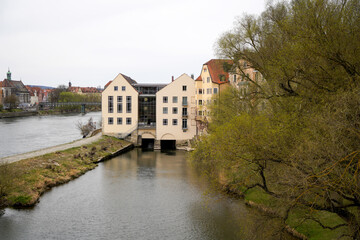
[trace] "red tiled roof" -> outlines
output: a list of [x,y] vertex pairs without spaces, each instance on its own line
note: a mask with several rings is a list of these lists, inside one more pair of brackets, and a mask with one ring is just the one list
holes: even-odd
[[93,87],[81,87],[81,91],[84,93],[96,93],[100,92],[97,88]]
[[108,82],[104,87],[105,90],[112,82],[112,80]]
[[211,60],[204,64],[205,65],[207,65],[213,83],[221,84],[229,82],[229,74],[223,70],[224,63],[233,64],[233,61],[229,60],[219,59],[211,59]]
[[197,78],[196,79],[195,81],[202,81],[201,75]]

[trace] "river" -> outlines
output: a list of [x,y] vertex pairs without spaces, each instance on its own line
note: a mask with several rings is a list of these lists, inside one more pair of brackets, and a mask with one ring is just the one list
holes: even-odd
[[0,158],[32,151],[57,145],[73,141],[82,137],[79,130],[76,127],[77,121],[86,122],[91,116],[95,122],[99,123],[101,118],[101,112],[91,112],[86,114],[73,114],[59,115],[37,116],[13,118],[8,118],[0,119]]
[[[6,209],[5,213],[0,219],[0,240],[77,239],[149,239],[202,239],[206,240],[229,239],[279,239],[276,227],[278,223],[275,219],[268,218],[256,210],[246,206],[242,200],[230,198],[215,192],[207,194],[209,187],[206,180],[187,164],[185,151],[162,152],[158,151],[143,151],[139,149],[135,149],[102,163],[96,168],[77,179],[46,192],[34,208],[23,210]],[[81,137],[75,126],[77,121],[85,121],[92,116],[96,122],[100,120],[100,113],[91,113],[84,115],[50,116],[34,117],[0,120],[0,132],[2,136],[0,144],[2,156],[10,155],[34,150],[71,141]],[[287,235],[284,239],[294,239]]]

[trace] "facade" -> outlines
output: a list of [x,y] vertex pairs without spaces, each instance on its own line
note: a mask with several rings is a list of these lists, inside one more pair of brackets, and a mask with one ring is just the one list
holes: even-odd
[[261,73],[251,66],[248,62],[244,60],[240,60],[239,65],[241,69],[242,70],[238,69],[233,73],[229,74],[229,80],[231,85],[236,88],[239,89],[241,94],[245,96],[246,95],[250,93],[251,89],[251,87],[250,80],[255,82],[260,85],[264,84],[265,81]]
[[173,146],[182,142],[193,138],[196,134],[195,111],[194,80],[186,74],[181,75],[180,77],[169,84],[141,84],[123,74],[119,74],[114,80],[107,83],[102,94],[102,122],[104,134],[128,139],[138,145],[148,144],[160,148],[163,142],[170,141]]
[[208,107],[211,103],[214,96],[218,94],[226,88],[229,84],[229,74],[224,71],[224,63],[232,64],[232,61],[228,60],[216,59],[212,59],[203,65],[200,75],[196,80],[196,101],[197,113],[198,119],[208,117],[210,112]]
[[138,125],[138,102],[139,94],[137,90],[131,85],[137,82],[122,74],[118,74],[115,78],[106,88],[102,93],[102,127],[104,135],[109,135],[119,137],[125,137],[130,134],[137,129]]
[[10,69],[7,73],[7,78],[0,82],[1,93],[0,98],[0,103],[4,105],[4,99],[9,96],[14,95],[16,96],[19,104],[30,103],[30,93],[22,82],[20,79],[20,81],[14,80],[11,79],[11,74]]
[[224,70],[224,64],[232,64],[231,60],[216,59],[212,59],[204,64],[203,64],[200,75],[195,82],[195,94],[196,112],[196,116],[198,132],[201,135],[206,129],[210,116],[210,112],[209,105],[213,102],[213,97],[219,94],[230,85],[229,78],[229,73]]
[[196,135],[196,128],[195,115],[196,109],[194,92],[195,90],[194,80],[186,74],[184,74],[156,93],[157,104],[156,105],[156,140],[176,140],[178,142],[191,139]]
[[256,102],[254,97],[258,91],[258,86],[263,86],[266,82],[262,75],[259,71],[252,67],[250,63],[244,60],[240,60],[237,68],[229,76],[229,80],[231,85],[236,88],[240,91],[240,95],[248,99],[252,107],[256,107],[260,110],[264,110],[266,105],[267,100],[261,99],[256,98]]

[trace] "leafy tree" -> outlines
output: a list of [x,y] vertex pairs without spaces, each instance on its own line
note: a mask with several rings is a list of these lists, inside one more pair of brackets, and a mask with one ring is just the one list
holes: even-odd
[[[327,229],[341,232],[338,237],[349,237],[360,240],[360,159],[359,155],[360,137],[360,90],[359,86],[360,74],[360,2],[356,0],[293,0],[295,1],[269,4],[260,17],[246,15],[238,19],[233,29],[223,34],[218,41],[216,51],[219,56],[233,60],[234,65],[226,68],[246,76],[242,62],[244,60],[263,75],[266,81],[260,84],[252,79],[248,78],[252,90],[244,97],[235,89],[228,89],[212,108],[212,121],[210,125],[210,135],[202,138],[192,156],[194,163],[205,170],[211,176],[224,181],[229,187],[245,193],[253,189],[258,189],[277,200],[279,212],[285,223],[300,207],[306,214],[302,221],[311,221]],[[340,219],[338,224],[330,226],[316,216],[316,212],[328,212]],[[262,101],[266,101],[266,109],[261,111],[256,105]]]
[[50,94],[50,101],[54,103],[59,102],[60,98],[60,95],[61,93],[66,91],[66,89],[67,89],[65,85],[59,85],[57,88],[52,90]]

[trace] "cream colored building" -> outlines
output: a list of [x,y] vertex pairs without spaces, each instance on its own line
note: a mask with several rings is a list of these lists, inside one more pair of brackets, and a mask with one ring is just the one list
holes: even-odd
[[208,118],[210,112],[208,107],[211,103],[214,96],[218,94],[226,88],[229,84],[229,73],[225,72],[223,67],[224,63],[232,64],[230,60],[212,59],[204,64],[201,71],[200,75],[196,80],[195,86],[196,88],[196,99],[197,113],[198,119],[206,117]]
[[210,119],[210,111],[209,106],[214,99],[213,98],[219,94],[230,85],[229,80],[229,74],[224,71],[224,64],[232,64],[232,61],[228,60],[218,59],[212,59],[204,64],[203,64],[200,75],[195,82],[195,96],[196,110],[197,134],[200,135],[206,133],[207,125]]
[[156,105],[156,140],[176,140],[177,145],[182,141],[192,139],[196,134],[196,127],[195,116],[196,112],[195,97],[195,88],[194,79],[185,74],[183,74],[165,87],[156,93],[157,104]]
[[114,80],[109,82],[102,93],[102,120],[103,134],[127,139],[137,145],[159,148],[165,146],[175,146],[193,138],[196,133],[196,127],[195,116],[196,112],[195,97],[195,87],[194,80],[185,73],[169,84],[140,84],[123,74],[119,74]]
[[138,100],[139,92],[132,86],[136,81],[122,74],[118,74],[115,78],[106,88],[102,93],[102,124],[103,134],[108,135],[119,137],[123,138],[130,134],[137,129],[138,123]]

